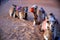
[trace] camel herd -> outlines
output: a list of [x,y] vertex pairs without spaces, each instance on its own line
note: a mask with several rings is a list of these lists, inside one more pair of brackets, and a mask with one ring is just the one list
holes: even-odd
[[[46,21],[46,26],[45,26],[45,29],[42,29],[42,26],[40,30],[44,30],[44,34],[43,34],[44,40],[54,40],[56,36],[54,36],[56,33],[54,33],[54,31],[55,30],[54,27],[55,27],[55,25],[57,25],[58,23],[57,19],[55,18],[55,16],[53,15],[53,13],[47,14],[43,8],[41,8],[38,10],[38,6],[37,5],[33,5],[29,10],[31,12],[33,13],[33,16],[34,16],[34,20],[33,20],[33,26],[42,24],[43,25],[42,23],[43,23],[43,21]],[[25,20],[28,20],[28,15],[27,14],[28,14],[28,6],[24,6],[24,7],[17,7],[17,5],[14,4],[12,4],[12,7],[9,9],[9,15],[10,15],[10,17],[16,18],[16,17],[20,19],[25,19]],[[38,10],[38,11],[37,11]],[[53,34],[53,35],[52,35]]]

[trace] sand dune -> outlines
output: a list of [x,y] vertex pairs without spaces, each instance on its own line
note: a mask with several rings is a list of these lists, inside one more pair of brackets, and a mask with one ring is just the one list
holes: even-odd
[[[18,18],[12,18],[9,16],[9,12],[8,12],[10,7],[11,7],[12,4],[16,4],[17,6],[21,6],[19,5],[24,6],[28,6],[30,8],[33,4],[37,4],[39,8],[42,7],[44,8],[47,14],[52,13],[50,12],[54,13],[55,16],[58,20],[60,24],[60,10],[58,2],[55,0],[7,0],[2,2],[1,1],[0,10],[0,33],[2,37],[3,40],[43,40],[43,38],[42,33],[41,35],[38,29],[39,26],[33,27],[32,25],[32,21],[30,20],[33,20],[33,17],[31,13],[28,13],[29,18],[28,16],[29,21],[17,19]],[[59,33],[59,35],[60,35],[60,34]]]

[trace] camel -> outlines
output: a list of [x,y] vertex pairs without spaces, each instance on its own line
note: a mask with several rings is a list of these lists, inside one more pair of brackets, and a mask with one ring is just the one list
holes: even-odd
[[38,14],[38,22],[42,23],[45,19],[47,15],[44,9],[41,7],[38,11],[37,16]]
[[21,7],[22,6],[18,7],[17,5],[13,4],[12,5],[12,6],[9,11],[10,18],[11,17],[15,17],[13,18],[18,17],[20,19],[27,19],[28,7],[27,6]]
[[58,21],[53,14],[54,13],[50,13],[48,17],[50,24],[51,30],[53,34],[53,40],[54,40],[57,35],[56,34],[57,28],[59,24]]
[[24,8],[25,18],[27,21],[28,17],[27,19],[28,15],[28,6],[25,6]]
[[50,29],[49,30],[49,26],[44,32],[44,34],[43,35],[45,40],[52,40],[52,33]]
[[[48,20],[47,20],[46,29],[44,33],[44,38],[45,38],[45,40],[54,40],[56,36],[56,28],[58,24],[58,22],[52,13],[51,13],[48,15]],[[49,37],[47,37],[47,35],[49,36],[50,35],[51,35],[50,38]],[[49,29],[48,31],[47,29]],[[47,27],[49,27],[47,28]],[[49,33],[47,34],[47,33]],[[48,35],[49,34],[49,35]],[[52,38],[51,37],[52,37]],[[50,39],[51,38],[51,39]]]
[[12,4],[12,6],[9,11],[9,13],[10,17],[14,17],[15,18],[16,9],[17,5]]
[[33,26],[37,25],[37,16],[38,18],[37,14],[37,10],[38,6],[37,5],[33,5],[30,9],[30,12],[32,12],[34,16],[33,25]]

